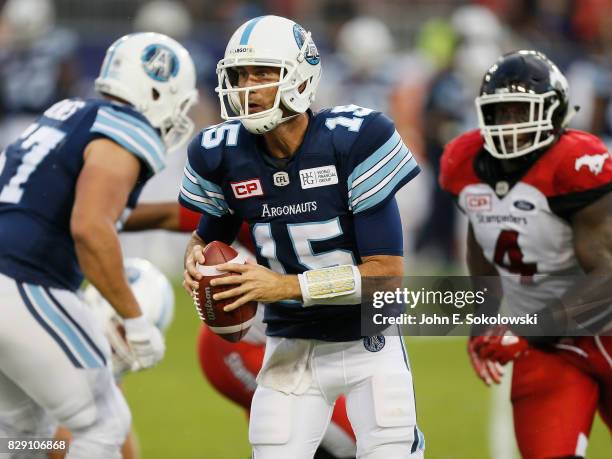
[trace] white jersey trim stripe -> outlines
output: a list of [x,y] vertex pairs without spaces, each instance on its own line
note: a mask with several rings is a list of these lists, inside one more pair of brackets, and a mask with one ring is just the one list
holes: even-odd
[[374,174],[379,170],[387,163],[402,149],[403,143],[400,138],[400,140],[397,145],[384,157],[374,166],[372,168],[365,172],[354,180],[351,185],[351,190],[348,192],[350,197],[352,190],[358,185],[367,179]]
[[225,209],[217,204],[212,200],[205,197],[194,194],[185,189],[183,185],[181,185],[180,190],[180,192],[191,200],[199,202],[210,205],[222,211],[226,211],[228,209]]
[[149,152],[142,148],[142,146],[135,142],[133,138],[123,132],[108,125],[103,124],[99,121],[96,121],[90,130],[109,135],[112,139],[116,139],[119,143],[133,151],[138,156],[145,160],[154,172],[159,172],[163,167],[159,166]]
[[151,134],[146,132],[141,128],[111,113],[107,110],[101,109],[98,114],[111,120],[127,128],[136,131],[142,138],[146,143],[150,145],[160,158],[163,157],[164,149],[160,144],[151,139]]
[[[225,198],[223,194],[218,192],[209,190],[205,188],[198,178],[193,175],[188,169],[186,165],[183,171],[186,178],[191,182],[196,185],[198,185],[203,188],[203,192],[204,190],[208,196],[216,198],[225,201]],[[211,183],[212,185],[212,182],[206,181],[206,184]]]
[[395,168],[388,176],[377,185],[375,187],[364,193],[354,200],[351,204],[353,208],[360,202],[375,194],[379,191],[397,175],[405,164],[407,164],[412,158],[412,156],[406,156]]

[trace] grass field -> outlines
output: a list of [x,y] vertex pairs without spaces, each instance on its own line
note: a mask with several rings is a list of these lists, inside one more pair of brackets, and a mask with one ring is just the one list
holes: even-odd
[[[195,351],[196,335],[200,324],[189,299],[185,293],[176,289],[177,302],[175,319],[167,335],[168,354],[161,365],[153,370],[129,376],[124,383],[141,447],[142,459],[246,459],[251,456],[247,438],[247,421],[243,411],[217,394],[204,380],[200,373]],[[464,349],[464,338],[433,339],[425,338],[408,338],[407,343],[414,373],[420,429],[425,433],[427,459],[484,459],[493,457],[490,452],[490,405],[493,401],[492,392],[481,384],[472,373]],[[612,444],[603,424],[597,419],[588,450],[589,459],[606,459],[612,457]]]

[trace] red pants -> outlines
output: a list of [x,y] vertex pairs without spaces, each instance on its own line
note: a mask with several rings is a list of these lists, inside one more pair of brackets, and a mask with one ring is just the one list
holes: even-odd
[[[201,367],[205,377],[217,391],[226,397],[242,406],[249,412],[256,386],[255,379],[262,365],[264,356],[265,346],[252,344],[244,341],[236,343],[231,343],[214,334],[207,326],[201,326],[198,342],[198,354]],[[355,437],[346,413],[346,403],[344,397],[340,397],[336,402],[332,416],[331,422],[335,424],[354,439]]]
[[562,349],[545,351],[533,348],[514,362],[511,397],[513,406],[515,432],[522,457],[526,459],[546,459],[576,456],[584,456],[584,451],[597,409],[608,427],[612,430],[612,362],[609,358],[612,354],[612,336],[598,338],[584,337],[571,339],[561,343]]

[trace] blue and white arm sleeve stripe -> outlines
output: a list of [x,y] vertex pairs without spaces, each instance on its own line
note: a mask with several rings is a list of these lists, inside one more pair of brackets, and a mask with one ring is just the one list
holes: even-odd
[[180,198],[202,211],[215,216],[221,216],[229,213],[229,208],[226,202],[221,188],[217,185],[203,178],[194,172],[188,162],[184,169],[184,173],[180,190]]
[[154,174],[165,168],[165,147],[156,131],[150,126],[138,119],[125,113],[122,113],[109,107],[102,107],[98,111],[95,121],[91,128],[92,132],[100,133],[110,138],[143,160]]
[[404,144],[396,130],[388,141],[355,168],[348,178],[348,195],[350,207],[354,213],[362,212],[380,203],[394,192],[400,184],[405,183],[419,172],[419,168],[410,151]]

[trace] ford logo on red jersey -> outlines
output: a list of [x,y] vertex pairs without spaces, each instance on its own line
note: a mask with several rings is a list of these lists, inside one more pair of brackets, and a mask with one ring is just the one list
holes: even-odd
[[263,196],[263,190],[259,178],[250,179],[238,182],[234,182],[230,184],[233,191],[234,195],[237,199],[244,199],[257,196]]

